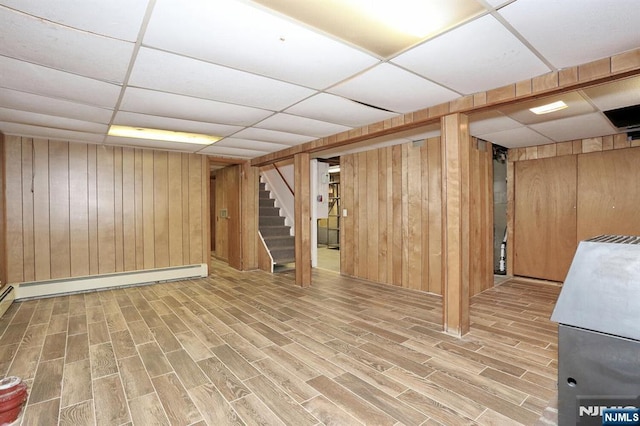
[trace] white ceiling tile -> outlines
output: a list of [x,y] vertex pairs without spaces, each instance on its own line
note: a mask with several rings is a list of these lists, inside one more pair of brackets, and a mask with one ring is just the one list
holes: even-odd
[[478,136],[485,134],[489,134],[521,127],[523,125],[512,119],[497,111],[489,111],[471,115],[469,119],[469,127],[471,135]]
[[100,80],[122,83],[125,77],[133,50],[134,44],[69,28],[0,7],[0,40],[0,54],[34,63]]
[[96,144],[103,143],[104,135],[80,132],[46,127],[34,126],[26,124],[3,122],[0,121],[0,131],[7,135],[17,135],[25,137],[42,138],[53,140],[69,141]]
[[542,135],[527,127],[522,126],[518,128],[500,131],[488,134],[484,134],[481,138],[495,144],[508,148],[515,148],[533,146],[553,143],[554,141]]
[[74,119],[99,123],[108,123],[110,122],[113,111],[109,109],[90,106],[63,100],[55,99],[23,92],[7,89],[0,88],[0,107],[15,109],[25,111],[70,118]]
[[69,100],[107,108],[114,108],[120,93],[120,86],[88,78],[9,58],[0,55],[0,86],[7,88],[37,94],[43,96]]
[[270,142],[292,146],[311,141],[318,138],[307,136],[283,132],[264,129],[248,128],[235,134],[233,137],[243,139]]
[[519,0],[499,10],[500,14],[549,61],[558,69],[586,63],[629,50],[637,48],[640,40],[640,8],[637,0],[618,0],[614,1],[596,0],[546,0],[542,6],[539,0]]
[[610,135],[614,134],[618,132],[601,113],[595,113],[588,114],[541,123],[534,124],[529,127],[557,142]]
[[246,3],[223,0],[194,1],[186,8],[183,0],[158,0],[156,4],[144,37],[145,45],[166,50],[289,82],[322,90],[379,62],[376,58],[279,16]]
[[259,156],[264,155],[264,152],[245,149],[232,148],[228,147],[219,146],[215,144],[199,150],[198,153],[203,154],[218,156],[222,156],[240,158],[251,158]]
[[391,64],[386,63],[377,66],[349,80],[329,89],[329,92],[354,100],[391,111],[401,113],[407,113],[452,100],[460,96],[456,93]]
[[215,144],[217,146],[224,147],[228,147],[252,150],[264,152],[273,152],[278,151],[289,148],[291,146],[269,142],[265,142],[253,140],[243,139],[232,137],[228,137],[223,139]]
[[255,127],[265,129],[305,135],[319,138],[332,135],[346,131],[351,130],[350,127],[340,125],[294,115],[279,113],[268,118],[257,124]]
[[511,1],[515,1],[513,0],[484,0],[488,3],[489,3],[492,7],[497,8],[505,4],[505,3],[509,3]]
[[398,56],[393,62],[463,94],[471,94],[499,87],[549,72],[549,68],[528,49],[510,32],[490,14],[480,18],[421,45]]
[[370,107],[344,98],[339,96],[325,93],[319,93],[285,110],[285,112],[311,118],[318,120],[344,125],[349,127],[356,128],[395,117],[399,114]]
[[273,114],[271,111],[255,108],[225,103],[192,97],[137,88],[126,88],[120,109],[126,111],[191,120],[241,126],[249,126]]
[[129,81],[130,85],[236,104],[249,106],[277,111],[281,110],[315,93],[314,91],[303,87],[205,62],[151,49],[141,48]]
[[138,35],[147,8],[148,0],[120,0],[98,1],[74,0],[60,1],[24,0],[1,0],[2,4],[13,9],[79,29],[123,40],[135,41]]
[[150,148],[169,151],[192,152],[196,152],[201,149],[204,145],[175,142],[172,142],[156,140],[152,140],[132,138],[109,136],[107,136],[104,143],[105,145],[133,147],[140,148]]
[[29,125],[60,129],[77,131],[89,133],[105,133],[108,127],[106,124],[95,123],[77,120],[56,116],[41,114],[25,111],[4,108],[0,108],[0,121],[17,123]]
[[618,81],[608,83],[583,90],[584,93],[591,101],[595,105],[602,111],[640,104],[640,77],[634,77]]
[[113,124],[135,127],[140,127],[174,131],[205,134],[217,136],[227,136],[243,129],[243,127],[226,125],[196,121],[171,118],[120,111],[116,114]]

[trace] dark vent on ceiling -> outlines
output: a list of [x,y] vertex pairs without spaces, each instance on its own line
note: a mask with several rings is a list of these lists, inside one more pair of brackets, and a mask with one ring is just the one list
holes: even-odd
[[633,105],[635,106],[630,106],[607,111],[604,112],[604,113],[611,123],[616,127],[621,129],[625,129],[636,128],[640,129],[640,105]]

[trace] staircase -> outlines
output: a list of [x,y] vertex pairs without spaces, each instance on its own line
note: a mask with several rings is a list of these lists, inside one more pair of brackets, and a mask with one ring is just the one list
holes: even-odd
[[259,197],[259,230],[273,259],[274,264],[279,265],[295,262],[294,242],[294,238],[290,233],[291,226],[285,225],[285,218],[280,215],[280,208],[274,206],[275,200],[271,198],[271,193],[266,188],[264,183],[260,182]]

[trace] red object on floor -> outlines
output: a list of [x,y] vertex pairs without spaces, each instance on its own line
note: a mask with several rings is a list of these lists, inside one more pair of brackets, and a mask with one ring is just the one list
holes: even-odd
[[15,421],[20,413],[23,405],[27,398],[27,385],[19,378],[15,376],[11,376],[0,380],[0,425],[4,425],[9,424]]

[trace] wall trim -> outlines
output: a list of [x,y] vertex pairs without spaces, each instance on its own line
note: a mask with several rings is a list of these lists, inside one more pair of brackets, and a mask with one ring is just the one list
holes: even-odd
[[208,264],[194,264],[174,267],[106,274],[100,275],[37,281],[18,283],[15,298],[16,300],[65,294],[144,284],[150,284],[154,283],[192,278],[200,278],[208,276]]

